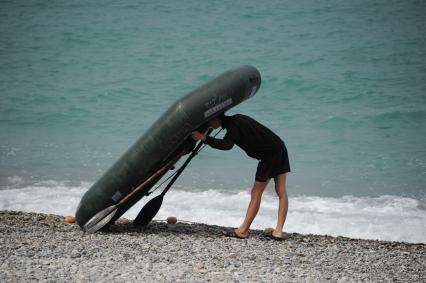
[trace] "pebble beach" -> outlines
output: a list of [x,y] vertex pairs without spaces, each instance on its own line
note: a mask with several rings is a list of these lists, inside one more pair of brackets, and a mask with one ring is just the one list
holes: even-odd
[[208,281],[245,282],[426,282],[426,245],[372,240],[362,240],[349,238],[289,233],[284,241],[276,241],[263,237],[263,231],[252,230],[249,238],[244,240],[224,237],[221,232],[228,227],[215,226],[179,221],[175,224],[169,224],[164,221],[153,221],[147,227],[141,228],[134,227],[129,220],[121,219],[107,231],[88,235],[84,234],[77,224],[66,223],[63,216],[46,214],[8,211],[0,211],[0,258],[0,282],[202,282]]

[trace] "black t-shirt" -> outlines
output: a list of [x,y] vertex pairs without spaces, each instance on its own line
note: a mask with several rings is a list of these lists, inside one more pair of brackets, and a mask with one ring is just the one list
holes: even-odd
[[205,143],[216,149],[224,150],[228,150],[232,148],[234,144],[235,144],[244,150],[247,154],[249,156],[260,160],[266,158],[272,154],[276,153],[277,150],[281,150],[285,146],[283,141],[275,133],[252,118],[242,114],[238,114],[233,116],[225,116],[222,120],[222,127],[226,129],[227,132],[223,139],[218,139],[210,137],[207,137]]

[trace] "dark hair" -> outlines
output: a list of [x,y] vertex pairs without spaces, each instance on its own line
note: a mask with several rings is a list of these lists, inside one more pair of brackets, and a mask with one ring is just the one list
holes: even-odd
[[214,117],[220,119],[222,122],[225,117],[226,117],[224,112],[221,113]]

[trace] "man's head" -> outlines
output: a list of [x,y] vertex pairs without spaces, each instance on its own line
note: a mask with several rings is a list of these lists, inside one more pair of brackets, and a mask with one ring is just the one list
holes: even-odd
[[213,118],[209,121],[211,127],[215,129],[216,129],[222,126],[223,117],[224,119],[225,115],[223,114],[221,114]]

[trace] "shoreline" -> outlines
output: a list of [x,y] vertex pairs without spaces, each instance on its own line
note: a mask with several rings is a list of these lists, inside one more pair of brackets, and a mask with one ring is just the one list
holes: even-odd
[[163,221],[154,221],[144,228],[134,228],[129,220],[121,219],[107,231],[84,236],[77,224],[70,224],[63,221],[63,216],[49,214],[8,211],[0,211],[1,258],[0,275],[0,282],[42,281],[47,282],[129,282],[142,281],[169,282],[232,281],[252,282],[323,281],[338,282],[365,281],[424,282],[426,278],[426,244],[419,244],[316,235],[288,234],[286,240],[280,242],[263,238],[261,230],[252,230],[249,239],[243,240],[224,237],[221,232],[225,227],[204,224],[179,222],[175,224],[168,224]]

